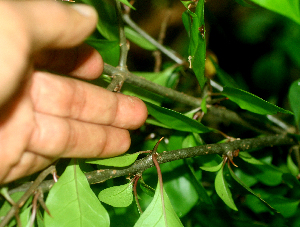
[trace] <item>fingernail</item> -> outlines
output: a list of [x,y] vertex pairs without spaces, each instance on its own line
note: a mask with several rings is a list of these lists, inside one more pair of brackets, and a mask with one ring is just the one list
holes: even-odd
[[90,6],[83,4],[73,4],[70,6],[82,15],[86,17],[90,17],[93,13],[94,15],[95,10]]

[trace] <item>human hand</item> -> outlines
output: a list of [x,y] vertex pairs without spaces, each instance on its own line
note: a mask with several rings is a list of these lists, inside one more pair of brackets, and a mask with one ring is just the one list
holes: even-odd
[[[106,157],[118,155],[128,150],[130,143],[130,136],[127,129],[136,129],[143,124],[147,116],[147,109],[143,102],[136,98],[110,92],[102,88],[71,78],[39,70],[47,70],[84,79],[94,79],[100,75],[103,69],[103,62],[101,56],[92,48],[81,43],[95,28],[97,21],[97,16],[95,11],[86,6],[80,9],[56,2],[44,1],[0,1],[0,25],[1,29],[0,44],[0,158],[1,165],[0,172],[0,184],[7,183],[23,176],[29,175],[46,167],[59,158],[85,158]],[[78,12],[85,9],[86,17]]]

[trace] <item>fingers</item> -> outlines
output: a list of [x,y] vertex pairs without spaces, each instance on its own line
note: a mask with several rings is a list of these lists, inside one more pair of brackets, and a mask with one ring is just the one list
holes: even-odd
[[127,129],[135,129],[141,126],[147,118],[147,110],[145,104],[137,98],[123,95],[124,94],[114,93],[110,92],[103,88],[70,78],[56,76],[52,74],[43,72],[34,72],[31,88],[31,97],[33,101],[35,111],[42,113],[60,117],[69,118],[95,124],[102,124]]
[[50,71],[72,76],[84,79],[94,79],[98,77],[102,74],[103,68],[103,61],[101,56],[95,49],[85,43],[77,47],[69,49],[57,50],[49,50],[37,53],[34,57],[35,59],[35,65],[37,68],[46,69]]
[[1,178],[0,179],[1,184],[3,184],[11,182],[19,178],[30,175],[45,168],[55,161],[55,159],[48,158],[44,156],[35,154],[36,153],[25,151],[17,164],[11,167],[9,167],[9,171],[5,174],[0,174]]
[[36,52],[42,49],[58,48],[69,48],[79,44],[95,29],[97,21],[97,12],[91,7],[86,5],[78,4],[67,5],[59,2],[49,1],[20,1],[11,3],[18,11],[25,25],[27,26],[28,32],[31,36],[32,46]]
[[129,149],[130,143],[130,136],[128,130],[113,127],[94,124],[63,118],[37,113],[35,116],[36,126],[31,136],[30,141],[26,150],[45,156],[54,158],[61,157],[85,158],[108,157],[118,155],[123,153]]

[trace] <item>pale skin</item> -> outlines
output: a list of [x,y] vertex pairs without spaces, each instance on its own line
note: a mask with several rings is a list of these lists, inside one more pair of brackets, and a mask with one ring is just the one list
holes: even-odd
[[[73,8],[62,3],[49,1],[0,1],[0,8],[0,66],[0,184],[7,183],[43,169],[60,158],[82,158],[109,157],[121,154],[128,150],[131,142],[128,130],[140,127],[147,118],[147,110],[145,104],[137,98],[110,92],[102,88],[76,79],[94,79],[101,75],[103,68],[103,61],[99,53],[92,48],[82,43],[94,30],[97,22],[97,13],[91,8],[85,8],[86,17]],[[72,77],[64,77],[57,74],[65,74]]]

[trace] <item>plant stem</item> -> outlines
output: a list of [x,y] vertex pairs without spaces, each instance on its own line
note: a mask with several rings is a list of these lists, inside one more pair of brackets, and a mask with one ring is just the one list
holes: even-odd
[[[39,174],[39,175],[31,185],[27,188],[25,193],[24,194],[18,201],[15,205],[12,206],[10,210],[4,218],[0,224],[0,227],[3,227],[7,225],[10,220],[15,214],[17,211],[18,213],[19,208],[23,206],[24,204],[28,199],[40,185],[43,180],[50,174],[55,170],[55,165],[52,165],[46,169]],[[48,188],[44,191],[47,191],[51,188]]]
[[124,21],[132,28],[142,36],[148,40],[149,42],[155,46],[162,52],[167,56],[176,62],[176,63],[181,65],[186,63],[186,61],[184,60],[176,54],[177,53],[173,51],[169,49],[168,49],[154,39],[142,29],[133,21],[131,19],[129,15],[128,14],[124,14],[123,17]]
[[[216,144],[210,144],[199,146],[181,149],[160,153],[157,158],[158,163],[160,164],[177,160],[182,159],[190,158],[203,155],[213,154],[217,154],[221,155],[225,154],[230,151],[234,151],[239,149],[241,151],[251,151],[259,149],[266,147],[270,147],[288,145],[294,145],[299,143],[286,134],[280,134],[278,135],[273,135],[255,138],[236,140],[231,142]],[[109,169],[92,171],[85,174],[90,184],[94,184],[103,182],[109,179],[129,175],[133,175],[137,173],[141,173],[147,169],[153,167],[154,165],[151,154],[147,156],[138,160],[132,165],[126,168],[122,169]],[[51,179],[50,181],[46,181],[41,184],[40,187],[44,192],[48,191],[54,183]],[[23,191],[27,190],[31,183],[27,183],[18,188],[13,189],[9,191],[9,194],[19,191]]]
[[129,72],[124,72],[117,68],[105,63],[104,66],[104,73],[110,75],[118,75],[116,74],[123,75],[125,78],[125,82],[126,82],[139,87],[155,93],[162,96],[169,98],[177,102],[185,104],[191,106],[195,107],[199,107],[201,104],[201,99],[186,95],[186,94],[177,91],[170,88],[165,87],[147,80],[145,78],[139,77]]

